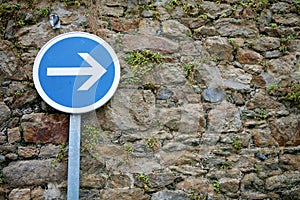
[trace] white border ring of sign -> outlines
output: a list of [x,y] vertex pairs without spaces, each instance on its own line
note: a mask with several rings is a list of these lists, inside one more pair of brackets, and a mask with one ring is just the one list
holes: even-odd
[[[69,113],[76,114],[86,113],[94,110],[100,107],[110,100],[110,99],[114,94],[117,89],[119,83],[120,77],[120,66],[118,58],[116,54],[109,44],[99,37],[98,36],[83,32],[69,32],[57,36],[52,39],[45,44],[38,53],[34,62],[33,71],[33,79],[35,87],[42,98],[45,102],[54,108],[63,112]],[[57,103],[50,98],[48,96],[44,91],[40,83],[39,77],[38,75],[40,63],[44,55],[51,46],[58,42],[62,40],[71,37],[82,37],[90,39],[95,41],[104,46],[111,56],[114,64],[115,72],[114,80],[108,92],[98,101],[91,105],[79,108],[72,108],[61,105]]]

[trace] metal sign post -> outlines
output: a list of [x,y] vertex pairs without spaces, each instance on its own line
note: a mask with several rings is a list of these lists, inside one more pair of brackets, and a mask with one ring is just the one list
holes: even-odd
[[39,94],[45,102],[56,109],[67,113],[71,113],[70,118],[68,173],[68,181],[67,200],[78,200],[80,184],[79,178],[80,170],[80,151],[81,113],[86,113],[94,110],[105,104],[114,94],[118,86],[120,78],[120,67],[118,58],[111,46],[99,37],[88,33],[80,32],[71,32],[59,35],[52,39],[43,46],[39,52],[34,62],[33,71],[33,76],[34,84]]
[[69,154],[68,163],[68,182],[67,199],[70,200],[78,200],[79,198],[80,175],[80,144],[81,122],[81,115],[75,115],[71,114],[70,116],[69,133],[69,149],[68,156]]

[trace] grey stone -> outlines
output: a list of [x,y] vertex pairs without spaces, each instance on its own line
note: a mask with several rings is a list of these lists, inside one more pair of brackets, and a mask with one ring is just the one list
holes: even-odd
[[19,157],[27,158],[31,158],[36,156],[37,154],[37,148],[33,146],[29,146],[23,147],[24,146],[19,146],[18,149],[18,153]]
[[66,180],[67,167],[66,163],[61,163],[55,162],[55,160],[50,159],[48,160],[39,160],[19,161],[10,163],[7,167],[3,168],[3,175],[7,183],[12,186],[16,187],[20,186],[21,187],[25,186],[40,185],[50,182],[61,182]]
[[213,18],[214,19],[223,15],[224,16],[230,15],[232,11],[230,8],[230,5],[221,3],[217,3],[208,1],[204,1],[200,4],[202,8],[205,12],[209,13]]
[[232,48],[232,47],[228,42],[226,38],[216,36],[214,37],[210,37],[204,40],[204,44],[206,51],[210,54],[212,58],[219,60],[233,61]]
[[242,127],[242,122],[241,122],[239,109],[235,106],[227,102],[225,102],[218,105],[208,113],[208,130],[211,131],[218,133],[227,132],[238,132]]
[[279,189],[288,187],[289,188],[293,187],[295,185],[300,183],[300,173],[295,173],[287,172],[281,175],[277,175],[270,177],[266,179],[266,186],[265,186],[267,190],[277,190]]
[[59,188],[58,189],[58,184],[56,183],[49,183],[47,184],[47,188],[44,192],[43,196],[45,200],[54,200],[52,199],[59,200],[64,200],[65,198],[63,194],[61,194],[61,192]]
[[294,26],[299,26],[300,24],[299,18],[298,14],[294,13],[286,13],[288,14],[279,15],[277,14],[273,15],[273,18],[275,22],[280,24]]
[[179,47],[178,44],[166,38],[154,36],[144,35],[124,35],[123,40],[123,44],[125,48],[125,51],[129,52],[130,51],[137,50],[148,49],[165,53],[173,53],[177,51]]
[[7,128],[8,143],[12,144],[12,143],[16,142],[20,142],[21,140],[21,134],[19,128],[20,127],[14,127],[16,128],[8,129]]
[[188,200],[190,199],[188,195],[183,192],[179,190],[178,191],[174,190],[176,191],[168,190],[163,190],[153,194],[151,198],[151,200],[174,200],[172,199],[181,200]]
[[261,52],[264,51],[268,51],[273,50],[279,48],[281,44],[280,45],[280,40],[279,38],[271,37],[261,37],[257,39],[247,40],[247,41],[251,46],[253,49]]
[[61,149],[60,150],[60,146],[55,145],[51,144],[44,146],[42,146],[39,153],[39,157],[44,158],[53,158],[57,157],[57,156]]
[[162,23],[162,35],[170,39],[181,39],[188,38],[186,37],[190,34],[190,30],[185,26],[176,20],[167,20],[163,22]]
[[114,200],[118,199],[127,200],[137,199],[142,200],[148,200],[151,198],[146,194],[145,194],[143,190],[139,188],[133,188],[129,189],[106,189],[101,191],[100,198],[102,200]]
[[253,37],[257,35],[258,34],[258,30],[254,23],[248,22],[249,23],[244,23],[242,20],[230,18],[222,18],[216,21],[215,22],[215,27],[218,33],[222,36],[236,37],[241,37],[239,36],[246,37]]
[[220,89],[216,88],[209,88],[204,90],[202,95],[203,95],[204,100],[208,101],[209,102],[215,103],[223,100],[225,96],[224,92]]
[[2,102],[0,102],[0,127],[10,116],[10,110],[8,106],[6,106],[6,104]]
[[29,200],[31,199],[30,194],[30,188],[19,189],[17,188],[15,189],[14,189],[10,192],[9,196],[9,200]]

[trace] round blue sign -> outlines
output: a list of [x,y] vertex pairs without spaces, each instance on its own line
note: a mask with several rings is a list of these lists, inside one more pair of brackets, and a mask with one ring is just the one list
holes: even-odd
[[94,35],[82,32],[72,32],[60,35],[54,38],[44,45],[39,52],[35,60],[33,70],[33,78],[36,89],[45,102],[51,106],[61,111],[69,113],[85,113],[97,109],[108,101],[113,95],[118,87],[120,76],[120,67],[118,58],[110,45],[100,38]]

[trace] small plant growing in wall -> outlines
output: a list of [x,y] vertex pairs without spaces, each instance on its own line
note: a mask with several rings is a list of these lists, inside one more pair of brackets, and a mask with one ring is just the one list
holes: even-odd
[[147,148],[148,148],[154,151],[154,150],[158,149],[159,145],[158,141],[154,138],[149,138],[151,139],[148,139],[146,143],[147,143]]
[[243,149],[242,148],[242,142],[239,140],[238,139],[234,140],[234,142],[232,144],[233,147],[237,150]]
[[300,107],[300,84],[294,84],[296,85],[291,85],[293,86],[289,87],[287,95],[285,96],[286,100],[290,101],[291,102],[297,106],[299,109]]
[[144,190],[147,191],[149,190],[150,180],[149,176],[148,176],[143,173],[139,174],[136,176],[136,178],[140,183],[141,183]]
[[218,180],[214,180],[213,183],[213,187],[215,192],[219,194],[220,192],[220,185]]
[[82,136],[81,151],[89,151],[96,160],[98,157],[98,155],[96,151],[96,146],[99,142],[99,139],[102,132],[102,130],[94,126],[90,125],[85,125],[82,131]]
[[126,62],[130,65],[132,73],[133,73],[133,77],[129,78],[128,82],[140,82],[144,75],[152,70],[155,64],[161,63],[162,59],[162,55],[158,52],[154,52],[150,50],[143,50],[141,51],[133,51],[127,54],[125,58]]
[[196,62],[190,62],[188,63],[183,65],[185,73],[185,76],[192,85],[196,84],[196,82],[194,78],[195,71],[197,64]]

